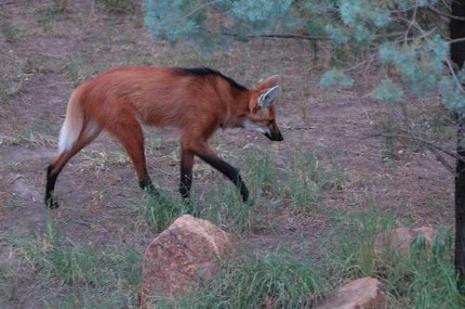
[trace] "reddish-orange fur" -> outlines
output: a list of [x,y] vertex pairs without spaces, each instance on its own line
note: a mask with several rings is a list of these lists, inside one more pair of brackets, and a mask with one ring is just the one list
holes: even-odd
[[[280,134],[275,122],[275,111],[273,105],[265,109],[260,109],[257,105],[258,96],[272,86],[278,84],[278,79],[274,77],[259,85],[253,90],[242,89],[233,85],[220,74],[207,74],[203,75],[187,74],[180,68],[124,67],[110,70],[82,84],[74,91],[66,117],[78,123],[82,117],[82,127],[74,126],[75,130],[80,129],[78,137],[69,148],[62,151],[49,167],[47,180],[46,201],[51,207],[57,207],[52,196],[56,178],[68,160],[94,139],[103,128],[119,140],[126,150],[134,164],[140,184],[144,188],[152,188],[150,178],[146,172],[144,149],[144,138],[140,123],[152,126],[163,127],[169,126],[179,128],[181,132],[181,185],[187,185],[189,190],[192,171],[193,158],[195,154],[222,172],[240,187],[246,188],[233,168],[216,156],[207,143],[212,134],[220,127],[242,127],[245,120],[270,128],[271,135],[275,131]],[[186,198],[188,191],[181,194]]]

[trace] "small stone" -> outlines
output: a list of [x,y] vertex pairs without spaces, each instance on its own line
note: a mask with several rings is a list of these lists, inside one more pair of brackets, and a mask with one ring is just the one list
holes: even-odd
[[355,280],[337,289],[316,306],[317,309],[383,309],[388,307],[389,302],[382,290],[383,286],[379,280],[369,277],[359,279]]
[[413,242],[419,237],[424,237],[427,247],[431,247],[432,244],[437,235],[437,231],[435,229],[428,227],[422,227],[413,229],[407,228],[398,228],[391,231],[380,234],[375,238],[374,247],[374,251],[377,256],[383,253],[386,247],[388,247],[394,250],[401,254],[408,255],[410,252],[410,248]]

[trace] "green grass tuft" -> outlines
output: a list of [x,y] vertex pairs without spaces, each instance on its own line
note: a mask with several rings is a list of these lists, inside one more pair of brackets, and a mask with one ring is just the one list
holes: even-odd
[[401,256],[394,254],[386,254],[382,261],[386,268],[380,273],[386,280],[387,287],[390,292],[399,303],[400,307],[431,308],[464,308],[465,304],[465,299],[458,291],[455,278],[455,273],[453,265],[453,243],[450,231],[441,231],[430,249],[426,247],[424,239],[418,239],[412,244],[410,256]]
[[20,257],[37,272],[37,280],[47,283],[49,293],[41,297],[40,302],[46,307],[68,308],[73,308],[77,306],[81,308],[95,308],[134,307],[137,303],[137,293],[141,280],[141,254],[132,249],[126,249],[109,247],[97,248],[90,245],[77,245],[60,234],[56,226],[49,224],[46,231],[42,234],[34,235],[33,239],[13,239]]
[[286,176],[286,181],[282,189],[282,196],[289,198],[291,203],[291,207],[301,213],[306,213],[314,209],[320,201],[322,192],[325,189],[338,188],[342,180],[339,174],[339,170],[333,161],[331,165],[325,166],[321,160],[312,152],[308,151],[297,151],[291,161],[289,171]]
[[148,194],[146,203],[144,209],[144,217],[151,230],[156,233],[162,231],[168,227],[175,219],[184,214],[191,214],[195,215],[194,210],[194,204],[190,204],[174,198],[172,193],[159,190],[159,196]]
[[384,214],[374,208],[367,211],[341,212],[333,212],[331,225],[333,226],[333,230],[325,246],[327,250],[327,258],[330,265],[331,272],[335,277],[352,278],[356,278],[373,275],[376,275],[379,267],[379,262],[373,250],[373,245],[376,235],[391,229],[395,224],[395,216]]
[[[297,260],[284,253],[274,253],[264,256],[246,255],[237,260],[223,265],[223,271],[219,276],[202,288],[192,293],[173,306],[177,308],[260,308],[267,301],[272,301],[274,308],[307,308],[325,291],[325,283],[319,273],[311,268],[308,264]],[[174,305],[167,302],[162,307],[171,307]]]
[[383,213],[375,209],[371,210],[348,213],[339,213],[334,216],[332,224],[334,228],[332,235],[326,243],[325,267],[328,271],[326,275],[335,287],[346,280],[369,276],[380,278],[385,285],[394,308],[463,308],[465,304],[465,298],[461,296],[457,289],[453,264],[453,243],[450,231],[441,231],[431,247],[427,249],[424,239],[418,239],[412,244],[410,255],[402,255],[388,247],[382,253],[374,254],[374,242],[376,235],[390,230],[395,227],[396,219],[393,215]]
[[41,273],[47,277],[59,277],[65,284],[74,285],[88,285],[97,286],[111,283],[115,278],[116,272],[119,278],[131,285],[139,283],[140,277],[134,277],[134,273],[139,273],[137,265],[140,263],[140,256],[132,250],[121,254],[116,250],[98,250],[90,246],[79,246],[75,245],[69,241],[66,241],[59,235],[56,226],[49,225],[45,234],[41,236],[36,236],[34,242],[26,243],[23,248],[25,257],[29,259]]
[[7,42],[12,43],[16,42],[18,40],[19,36],[19,31],[17,27],[11,22],[7,20],[5,20],[1,23],[0,28],[0,30],[4,36]]
[[217,185],[208,192],[202,207],[200,214],[201,217],[211,221],[222,228],[234,233],[239,234],[251,230],[254,222],[254,206],[243,202],[236,187],[228,182],[222,185]]
[[398,141],[396,140],[398,139],[394,125],[391,121],[386,121],[382,126],[382,132],[383,138],[381,148],[381,155],[383,160],[388,162],[396,159],[396,145]]
[[120,14],[130,14],[134,13],[135,9],[135,7],[133,3],[129,0],[97,0],[96,3],[98,4],[107,11],[111,13]]
[[73,82],[73,85],[76,86],[78,85],[90,75],[85,64],[85,62],[80,54],[77,54],[76,56],[70,57],[63,69],[63,72],[66,77]]
[[247,153],[244,158],[245,164],[245,170],[248,186],[253,196],[259,197],[260,195],[269,196],[278,195],[278,188],[276,168],[276,164],[271,155],[267,152],[255,150]]

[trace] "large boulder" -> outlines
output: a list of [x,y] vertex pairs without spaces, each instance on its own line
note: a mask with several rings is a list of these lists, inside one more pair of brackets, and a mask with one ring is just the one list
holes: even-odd
[[182,215],[170,227],[158,235],[146,249],[143,260],[143,284],[140,296],[140,306],[145,309],[149,304],[154,304],[157,298],[161,296],[171,299],[181,296],[188,292],[191,287],[202,285],[205,281],[211,279],[219,270],[218,262],[232,255],[237,247],[237,239],[206,220],[198,219],[188,215]]
[[369,277],[359,279],[355,280],[337,289],[316,306],[317,309],[383,309],[388,307],[388,300],[382,290],[383,286],[379,280]]
[[427,247],[430,247],[437,235],[437,231],[435,229],[428,227],[422,227],[418,228],[398,228],[391,231],[379,234],[375,239],[374,246],[374,251],[376,255],[382,254],[387,247],[401,254],[406,255],[410,254],[410,248],[413,241],[419,237],[423,237],[425,241]]

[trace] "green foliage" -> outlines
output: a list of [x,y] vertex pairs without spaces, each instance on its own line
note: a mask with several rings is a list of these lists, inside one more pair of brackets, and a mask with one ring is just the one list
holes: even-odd
[[465,80],[465,71],[463,70],[457,74],[457,78],[453,76],[443,76],[439,83],[439,88],[441,95],[441,99],[444,105],[450,110],[458,112],[463,114],[465,111],[465,91],[462,85]]
[[197,23],[201,23],[205,18],[205,11],[200,11],[191,17],[187,17],[188,12],[194,11],[196,7],[200,5],[201,1],[166,0],[155,1],[147,0],[145,2],[146,9],[145,22],[151,33],[154,38],[171,41],[175,41],[182,38],[191,37],[196,37],[196,33]]
[[434,36],[428,40],[418,40],[409,45],[405,45],[401,46],[393,43],[385,43],[380,48],[380,59],[384,63],[393,65],[398,71],[405,85],[410,88],[413,93],[419,95],[425,94],[436,89],[438,83],[443,73],[443,64],[448,56],[448,45],[443,39],[438,36]]
[[301,21],[294,17],[298,12],[290,0],[280,1],[276,0],[270,1],[254,1],[250,0],[232,1],[225,0],[213,1],[197,0],[193,1],[177,0],[145,0],[145,22],[154,39],[160,39],[172,42],[187,39],[195,43],[203,49],[207,49],[214,45],[214,47],[222,47],[229,38],[246,39],[246,36],[255,33],[261,33],[279,28],[283,31],[297,27]]
[[354,81],[340,70],[336,69],[332,69],[328,71],[322,76],[322,77],[319,83],[320,87],[327,89],[333,88],[350,89],[353,85]]
[[372,96],[374,99],[385,102],[390,103],[394,102],[398,102],[400,101],[404,94],[404,93],[401,87],[388,78],[384,78],[380,83],[374,90]]
[[347,32],[345,31],[343,26],[336,26],[332,24],[329,24],[324,27],[325,32],[328,36],[335,44],[340,45],[346,44],[349,40],[349,36]]
[[251,22],[266,22],[270,20],[270,16],[283,15],[287,13],[291,8],[292,0],[277,1],[261,0],[257,0],[255,1],[234,1],[232,4],[232,8],[231,13],[236,17],[244,21]]
[[[204,49],[224,48],[229,40],[246,40],[252,36],[273,33],[307,34],[311,36],[322,36],[329,39],[329,44],[333,46],[332,56],[339,69],[331,69],[322,76],[320,86],[326,89],[340,88],[347,89],[353,86],[354,81],[343,73],[343,68],[348,65],[352,66],[354,58],[338,59],[339,50],[343,50],[343,54],[351,53],[362,56],[377,50],[381,69],[389,72],[389,76],[374,88],[374,98],[387,102],[393,102],[401,100],[405,94],[425,97],[435,91],[441,92],[445,106],[453,111],[462,112],[465,105],[462,90],[454,84],[454,78],[443,68],[449,54],[447,23],[441,24],[435,14],[428,7],[434,5],[438,10],[447,9],[442,2],[435,0],[397,0],[387,1],[351,0],[273,1],[254,1],[250,0],[230,1],[185,0],[165,1],[146,0],[146,23],[154,39],[165,39],[173,42],[189,40]],[[396,80],[401,82],[400,87],[389,81]]]
[[297,260],[286,254],[280,253],[274,253],[264,256],[244,256],[235,261],[224,264],[222,273],[205,287],[193,292],[174,306],[168,303],[160,307],[193,308],[260,308],[268,298],[273,301],[273,306],[277,308],[307,308],[325,291],[325,283],[318,271],[313,270],[308,264]]
[[342,21],[347,25],[356,28],[360,32],[364,32],[369,30],[366,26],[371,25],[378,27],[386,27],[391,21],[390,12],[381,8],[376,6],[376,2],[372,1],[360,0],[341,0],[339,9],[341,16]]

